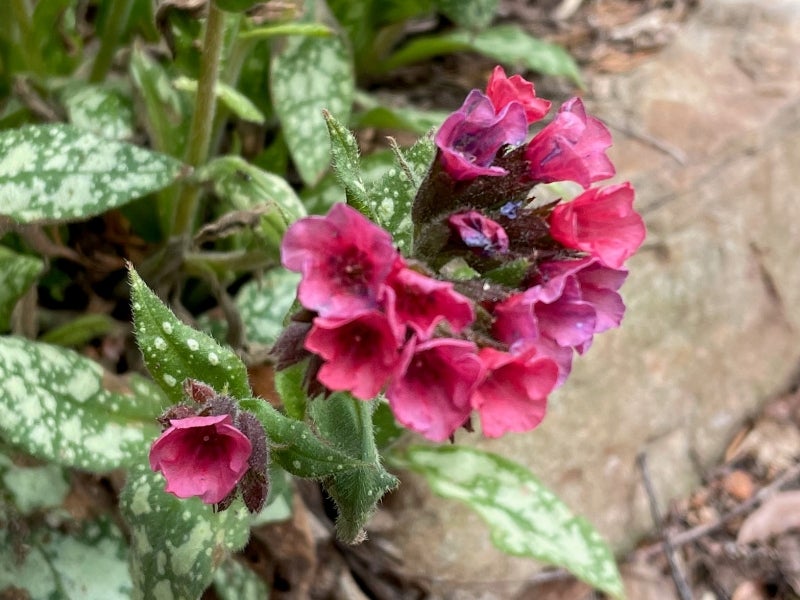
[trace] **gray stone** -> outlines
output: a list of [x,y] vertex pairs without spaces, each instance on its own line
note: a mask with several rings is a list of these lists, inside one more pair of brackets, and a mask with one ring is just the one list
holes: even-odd
[[[612,157],[619,169],[618,180],[633,180],[650,232],[645,246],[629,263],[631,276],[622,291],[629,309],[622,328],[599,336],[589,354],[577,360],[572,377],[553,398],[546,422],[533,433],[490,441],[459,433],[457,443],[474,444],[526,464],[574,509],[592,521],[618,552],[626,551],[653,527],[636,465],[636,455],[645,450],[662,508],[696,484],[693,455],[706,465],[718,460],[733,431],[768,398],[784,388],[800,362],[800,200],[800,1],[706,0],[669,47],[629,74],[595,78],[588,101],[594,113],[607,120],[616,134]],[[447,598],[509,598],[538,567],[533,561],[507,557],[492,547],[484,523],[463,506],[431,496],[422,480],[409,475],[389,506],[398,522],[390,536],[399,549],[407,572],[430,579],[437,594]]]

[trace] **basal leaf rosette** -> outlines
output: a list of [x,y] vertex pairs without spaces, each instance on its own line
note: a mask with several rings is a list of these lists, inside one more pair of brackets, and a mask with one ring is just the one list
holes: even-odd
[[[509,77],[497,66],[485,91],[472,90],[459,109],[448,117],[434,137],[437,151],[427,174],[419,183],[411,208],[413,238],[398,245],[390,233],[371,220],[373,201],[361,194],[358,202],[335,204],[327,215],[303,218],[288,228],[282,244],[282,265],[302,276],[297,295],[301,306],[274,347],[278,368],[305,363],[308,397],[344,391],[365,402],[383,393],[399,423],[437,443],[449,439],[462,426],[470,430],[472,414],[478,415],[484,436],[491,437],[530,430],[545,418],[548,394],[567,379],[575,353],[585,354],[596,334],[619,325],[625,309],[619,290],[627,275],[625,263],[644,242],[644,223],[633,207],[634,192],[629,183],[591,187],[616,173],[605,152],[611,144],[610,132],[600,120],[588,114],[579,97],[566,101],[547,124],[539,128],[552,103],[536,96],[533,84],[518,75]],[[574,198],[538,199],[537,185],[572,180],[583,191]],[[353,161],[343,142],[333,160]],[[343,167],[345,186],[349,176]]]

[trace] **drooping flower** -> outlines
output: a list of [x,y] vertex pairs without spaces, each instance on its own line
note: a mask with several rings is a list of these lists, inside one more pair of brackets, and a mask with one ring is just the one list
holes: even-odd
[[473,408],[479,413],[483,432],[488,437],[499,437],[508,432],[522,432],[531,430],[541,422],[545,415],[548,395],[553,389],[558,379],[559,367],[550,357],[538,355],[534,347],[530,346],[520,353],[504,352],[491,348],[482,348],[478,354],[485,370],[485,376],[473,394],[472,399]]
[[252,445],[247,436],[233,426],[231,416],[227,415],[199,416],[170,420],[170,426],[152,445],[149,458],[152,470],[162,472],[167,482],[166,491],[180,498],[198,496],[207,504],[219,503],[234,490],[249,466],[248,461],[252,452]]
[[598,259],[603,265],[618,270],[624,263],[641,245],[645,237],[645,225],[640,215],[633,209],[634,191],[628,182],[616,185],[589,189],[570,202],[557,205],[550,216],[550,235],[566,247],[585,251]]
[[534,85],[519,75],[507,76],[502,66],[495,66],[487,85],[486,92],[496,111],[500,112],[503,108],[512,102],[519,102],[523,106],[528,125],[538,121],[546,115],[552,105],[550,101],[536,97]]
[[387,232],[367,219],[357,211],[342,203],[334,204],[326,217],[313,216],[301,219],[292,224],[286,232],[281,247],[282,262],[286,268],[302,273],[302,279],[298,289],[298,297],[303,306],[325,317],[347,318],[377,306],[380,290],[397,256],[391,237]]
[[471,210],[452,215],[447,219],[450,226],[454,229],[466,246],[481,250],[486,254],[504,254],[508,252],[509,246],[509,239],[507,233],[501,225],[475,210]]
[[446,319],[453,331],[457,333],[473,322],[475,317],[471,302],[467,298],[455,291],[451,282],[439,281],[406,267],[401,267],[392,273],[386,283],[393,295],[392,302],[398,321],[411,327],[421,340],[428,339],[439,322]]
[[525,151],[525,157],[530,163],[530,176],[533,181],[547,183],[566,180],[576,181],[585,188],[593,182],[609,178],[616,172],[604,151],[612,144],[610,133],[603,123],[597,119],[586,114],[582,101],[576,97],[569,100],[562,105],[553,121],[543,128],[529,143]]
[[467,419],[471,411],[471,396],[482,375],[482,367],[474,344],[466,341],[446,338],[437,338],[419,343],[412,337],[404,349],[401,365],[396,376],[389,385],[386,394],[393,412],[399,422],[433,441],[443,441],[449,438]]
[[318,380],[330,390],[339,391],[349,391],[357,398],[364,400],[372,399],[378,394],[394,371],[400,358],[399,347],[401,340],[401,330],[391,317],[378,310],[373,310],[345,319],[315,317],[314,324],[305,341],[305,347],[325,360],[317,375]]
[[491,100],[478,90],[472,90],[461,107],[447,118],[435,136],[435,142],[439,149],[444,167],[448,174],[456,180],[469,180],[481,176],[500,176],[508,173],[505,169],[492,165],[498,150],[506,144],[517,145],[523,142],[527,134],[527,123],[523,106],[518,102],[513,102],[496,112]]

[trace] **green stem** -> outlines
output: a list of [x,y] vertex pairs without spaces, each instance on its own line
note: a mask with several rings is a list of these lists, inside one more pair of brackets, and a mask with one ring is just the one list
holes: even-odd
[[101,38],[100,47],[94,61],[88,80],[93,83],[98,83],[104,80],[112,64],[115,51],[129,18],[135,0],[113,0],[109,6],[106,27]]
[[40,74],[44,72],[44,67],[37,43],[37,38],[34,34],[31,19],[31,13],[27,0],[12,0],[11,5],[12,10],[20,36],[20,45],[24,49],[22,53],[27,67],[32,72],[36,74]]
[[355,398],[351,398],[357,418],[359,422],[359,428],[361,432],[361,454],[360,458],[364,461],[370,463],[378,460],[378,454],[373,426],[372,414],[375,408],[377,400],[366,402]]
[[[185,162],[194,168],[206,162],[208,156],[216,103],[215,89],[219,71],[220,60],[224,39],[225,14],[211,2],[207,20],[194,113],[190,127]],[[200,190],[197,186],[184,184],[178,198],[172,232],[174,236],[187,237],[193,226],[199,202]]]

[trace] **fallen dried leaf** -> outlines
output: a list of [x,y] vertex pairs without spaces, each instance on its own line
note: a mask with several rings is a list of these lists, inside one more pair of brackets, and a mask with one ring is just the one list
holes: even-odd
[[793,529],[800,528],[800,491],[788,491],[779,493],[768,500],[759,508],[749,515],[740,528],[737,538],[737,544],[746,544],[766,541],[772,537]]

